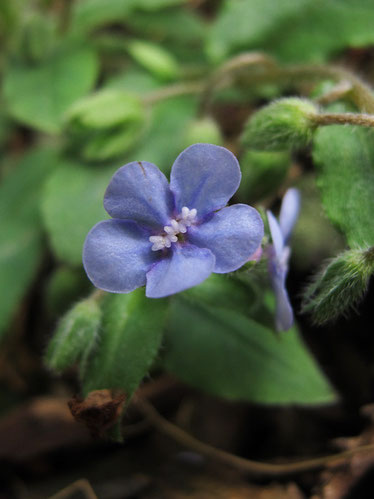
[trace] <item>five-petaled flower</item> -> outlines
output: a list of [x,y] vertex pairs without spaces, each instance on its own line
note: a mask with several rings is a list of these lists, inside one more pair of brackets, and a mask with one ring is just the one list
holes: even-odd
[[268,246],[269,268],[272,284],[276,298],[276,328],[280,331],[290,329],[293,323],[293,312],[285,285],[288,268],[288,264],[291,252],[290,248],[287,244],[291,235],[294,225],[298,217],[300,206],[300,193],[296,188],[287,189],[287,191],[283,198],[278,222],[270,210],[267,215],[272,241],[272,245]]
[[239,186],[241,175],[239,164],[234,155],[225,148],[208,144],[195,144],[183,151],[173,164],[169,186],[166,177],[154,164],[147,162],[132,162],[122,167],[114,174],[105,193],[104,206],[112,219],[101,221],[91,229],[84,244],[83,261],[87,275],[96,287],[114,293],[128,293],[146,284],[146,296],[153,298],[165,297],[201,283],[213,272],[218,273],[232,272],[242,266],[260,245],[263,235],[263,223],[259,214],[254,208],[240,203],[225,207]]

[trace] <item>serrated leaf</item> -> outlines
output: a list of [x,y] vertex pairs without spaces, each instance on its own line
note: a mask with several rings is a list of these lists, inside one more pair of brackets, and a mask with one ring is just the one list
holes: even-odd
[[[226,56],[241,50],[261,49],[268,53],[272,53],[283,60],[293,62],[299,61],[304,62],[309,61],[320,62],[324,60],[330,55],[347,47],[362,47],[373,43],[374,35],[372,27],[374,22],[374,14],[372,3],[367,0],[287,0],[280,2],[273,0],[263,0],[259,2],[255,0],[227,0],[216,20],[211,32],[208,45],[208,51],[213,59],[222,59]],[[331,26],[334,26],[334,36],[331,36]]]
[[42,202],[42,213],[53,250],[59,259],[73,265],[81,265],[82,257],[82,249],[85,238],[90,229],[98,222],[108,217],[103,207],[103,199],[105,191],[111,177],[116,169],[112,167],[99,169],[68,162],[61,161],[58,169],[47,181]]
[[0,337],[4,331],[19,301],[23,296],[34,276],[42,256],[42,227],[39,210],[40,197],[44,181],[53,168],[55,163],[54,154],[48,150],[36,150],[24,157],[15,169],[10,172],[3,182],[0,189],[0,290],[1,294],[0,307]]
[[53,54],[47,59],[42,61],[39,65],[27,65],[14,61],[10,63],[6,69],[4,77],[4,96],[8,110],[12,117],[29,126],[48,133],[57,133],[61,130],[64,113],[73,102],[90,91],[95,82],[98,70],[98,65],[95,53],[88,47],[82,48],[66,47]]
[[146,298],[143,289],[139,289],[129,294],[113,294],[107,295],[103,304],[103,318],[101,339],[96,351],[89,362],[83,374],[83,388],[85,395],[93,390],[106,389],[119,389],[123,391],[130,397],[148,371],[158,352],[161,343],[168,302],[164,300],[154,300]]
[[182,380],[213,395],[232,400],[243,400],[266,404],[321,404],[333,402],[336,398],[334,392],[303,343],[295,328],[279,336],[272,331],[236,311],[188,302],[179,296],[173,300],[170,313],[170,318],[164,351],[164,364],[166,369]]
[[351,126],[341,126],[337,125],[321,128],[316,132],[313,150],[313,159],[318,168],[318,184],[321,190],[323,205],[330,220],[342,230],[346,237],[349,245],[353,248],[359,246],[364,247],[374,245],[374,227],[373,223],[374,213],[374,132],[370,129]]

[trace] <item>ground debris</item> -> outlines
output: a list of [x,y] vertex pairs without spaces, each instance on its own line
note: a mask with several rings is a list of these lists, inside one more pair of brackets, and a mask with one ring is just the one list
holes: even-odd
[[84,400],[79,397],[75,397],[68,401],[68,405],[73,416],[79,422],[83,422],[87,427],[93,437],[100,437],[119,420],[127,396],[123,392],[115,393],[107,389],[91,391]]
[[54,450],[88,442],[89,438],[82,429],[74,421],[68,408],[66,398],[46,397],[38,397],[8,412],[0,421],[0,459],[17,462],[27,461],[33,458]]

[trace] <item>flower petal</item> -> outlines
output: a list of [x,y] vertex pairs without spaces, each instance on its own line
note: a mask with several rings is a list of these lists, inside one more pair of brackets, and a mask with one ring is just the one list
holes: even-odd
[[188,241],[201,248],[207,248],[212,251],[216,258],[216,262],[214,270],[215,273],[225,273],[233,271],[237,269],[247,262],[251,256],[258,248],[263,237],[264,231],[263,223],[258,211],[247,205],[241,204],[237,204],[225,208],[213,214],[209,220],[197,226],[190,227],[188,231]]
[[93,227],[86,237],[83,252],[83,264],[89,278],[96,287],[114,293],[126,293],[130,292],[146,283],[146,273],[157,257],[151,249],[151,244],[148,239],[149,233],[133,222],[116,219],[101,221]]
[[281,259],[284,247],[284,240],[279,223],[271,211],[267,211],[267,215],[269,227],[276,258]]
[[294,319],[292,307],[290,303],[288,294],[285,286],[286,276],[286,271],[281,269],[277,269],[279,270],[272,274],[272,283],[276,299],[276,315],[275,317],[276,327],[278,331],[285,331],[291,328]]
[[279,223],[283,236],[285,243],[287,243],[297,219],[299,214],[300,208],[300,192],[295,188],[288,189],[283,198],[279,218]]
[[219,146],[208,144],[194,144],[182,152],[177,158],[172,167],[170,187],[175,196],[176,208],[179,213],[184,206],[190,209],[196,209],[198,219],[220,208],[224,207],[239,187],[241,176],[239,164],[234,155],[228,150]]
[[165,176],[154,164],[143,161],[144,162],[132,162],[121,167],[113,176],[106,191],[104,199],[104,206],[107,212],[114,218],[129,219],[153,228],[159,228],[169,223],[170,216],[174,208],[174,200]]
[[215,262],[215,258],[211,251],[188,244],[175,244],[170,252],[161,261],[157,262],[147,274],[146,296],[152,298],[159,298],[174,294],[199,284],[207,278],[212,273]]

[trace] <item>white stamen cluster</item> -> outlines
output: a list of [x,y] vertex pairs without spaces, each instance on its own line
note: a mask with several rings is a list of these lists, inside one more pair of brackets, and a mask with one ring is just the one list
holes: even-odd
[[149,237],[149,241],[153,243],[152,248],[153,251],[157,251],[166,248],[170,248],[171,244],[178,241],[177,235],[180,233],[186,233],[188,228],[196,221],[197,209],[190,209],[186,207],[183,207],[180,215],[176,219],[172,219],[169,226],[164,226],[164,234],[160,235],[154,236]]

